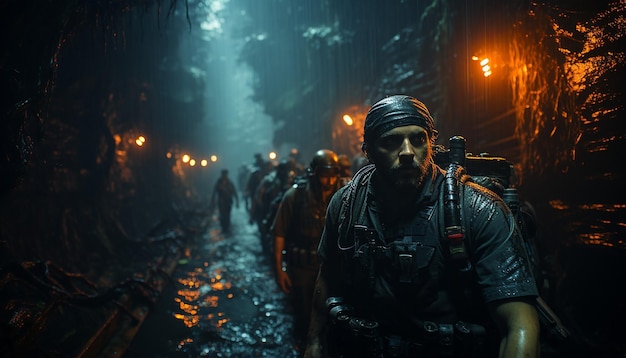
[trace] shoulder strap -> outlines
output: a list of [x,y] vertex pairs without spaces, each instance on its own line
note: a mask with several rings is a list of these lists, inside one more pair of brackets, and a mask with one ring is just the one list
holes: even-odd
[[306,201],[305,196],[307,195],[306,191],[308,179],[301,178],[293,184],[294,192],[294,202],[293,207],[295,212],[300,212],[300,209],[304,206]]
[[[465,229],[460,209],[463,204],[462,183],[473,181],[463,166],[457,163],[451,163],[447,169],[440,194],[443,205],[439,205],[443,216],[443,226],[441,230],[441,236],[444,241],[444,246],[448,248],[451,260],[460,271],[470,271],[472,267],[466,249],[464,241],[465,235]],[[348,242],[348,233],[353,224],[358,222],[363,213],[364,203],[365,187],[369,181],[375,169],[374,164],[368,164],[359,170],[346,186],[341,198],[340,216],[338,228],[339,232],[339,245],[342,250],[354,248],[355,242]]]
[[452,163],[447,169],[442,187],[441,193],[443,205],[441,207],[443,214],[443,237],[452,261],[460,270],[465,271],[470,270],[471,266],[466,249],[464,241],[465,235],[465,229],[461,213],[462,201],[462,183],[471,180],[462,166]]
[[441,235],[444,245],[448,247],[451,262],[458,270],[466,272],[471,270],[472,266],[467,253],[464,240],[465,236],[465,229],[461,209],[463,205],[463,193],[462,183],[467,182],[472,180],[465,170],[465,139],[460,136],[450,137],[449,164],[446,170],[444,181],[441,192],[441,201],[443,204],[440,210],[443,211],[443,229]]
[[358,221],[360,215],[365,207],[364,202],[365,188],[375,169],[374,164],[368,164],[363,167],[353,175],[352,179],[346,184],[346,188],[342,194],[340,210],[340,217],[338,225],[339,236],[338,245],[341,250],[347,250],[353,248],[355,244],[354,241],[350,243],[346,242],[348,235],[347,235],[354,222]]

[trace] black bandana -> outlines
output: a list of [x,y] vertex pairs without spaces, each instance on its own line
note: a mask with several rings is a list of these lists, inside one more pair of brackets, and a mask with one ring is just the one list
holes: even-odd
[[412,125],[417,125],[424,128],[428,132],[429,136],[433,141],[436,137],[438,132],[434,127],[434,120],[426,106],[418,100],[412,97],[404,95],[393,95],[385,98],[379,101],[372,106],[365,119],[364,130],[364,143],[371,143],[384,133],[396,127]]

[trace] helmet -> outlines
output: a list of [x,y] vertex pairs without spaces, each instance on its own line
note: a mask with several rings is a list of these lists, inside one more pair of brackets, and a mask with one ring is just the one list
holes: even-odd
[[283,160],[279,162],[279,163],[276,167],[276,176],[281,182],[285,182],[292,181],[295,176],[295,172],[291,163],[287,161]]
[[321,149],[316,152],[310,164],[308,171],[309,175],[320,176],[339,176],[339,170],[338,157],[336,153],[330,150],[326,149]]
[[341,175],[344,176],[352,176],[351,170],[352,164],[349,157],[345,154],[341,154],[339,155],[338,156],[338,164],[340,168]]

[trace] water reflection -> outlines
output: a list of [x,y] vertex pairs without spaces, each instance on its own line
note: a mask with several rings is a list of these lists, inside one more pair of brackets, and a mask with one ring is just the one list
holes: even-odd
[[185,354],[191,357],[297,357],[291,332],[293,324],[291,315],[284,296],[277,288],[270,265],[262,254],[256,228],[247,224],[244,209],[238,209],[233,214],[233,233],[225,237],[217,228],[217,220],[205,237],[197,249],[189,252],[189,257],[181,262],[175,281],[176,287],[172,303],[171,316],[188,330],[183,336],[174,340],[176,354]]

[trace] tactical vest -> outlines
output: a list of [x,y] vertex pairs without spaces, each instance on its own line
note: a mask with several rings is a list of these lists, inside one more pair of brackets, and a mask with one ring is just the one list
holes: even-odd
[[[413,309],[416,316],[421,314],[420,310],[435,311],[448,314],[444,318],[454,315],[453,308],[466,298],[468,294],[460,292],[466,290],[471,282],[470,270],[461,281],[457,278],[456,267],[468,267],[465,260],[462,265],[450,265],[449,243],[442,238],[446,231],[443,220],[444,210],[444,183],[431,201],[421,206],[411,220],[389,228],[380,228],[376,231],[377,224],[373,223],[369,217],[365,203],[366,187],[374,170],[373,165],[368,165],[355,174],[352,181],[342,194],[342,203],[340,211],[338,250],[343,254],[341,273],[348,288],[346,292],[361,303],[372,306],[372,312],[379,311],[375,306],[382,304],[403,303],[406,308]],[[380,286],[390,287],[399,295],[392,299],[376,296],[386,289]],[[461,294],[464,299],[456,299]]]
[[325,216],[325,206],[317,201],[308,187],[310,184],[308,178],[298,180],[291,186],[294,190],[294,198],[292,210],[294,215],[290,223],[288,223],[288,243],[295,246],[299,249],[316,250],[323,227]]
[[[431,301],[434,293],[424,287],[427,278],[438,278],[437,271],[431,267],[431,263],[441,262],[443,258],[439,256],[435,257],[435,252],[440,253],[438,238],[438,231],[433,225],[429,225],[429,220],[435,209],[435,205],[427,205],[420,209],[411,221],[395,226],[391,229],[383,228],[382,237],[374,230],[374,224],[364,216],[353,226],[354,250],[351,254],[346,252],[346,264],[354,270],[349,274],[353,278],[347,282],[354,282],[355,289],[361,287],[367,291],[358,293],[364,295],[374,290],[377,276],[402,287],[402,290],[411,291],[413,298],[417,300],[418,292],[431,298],[418,299],[417,302]],[[441,266],[436,263],[435,267]]]

